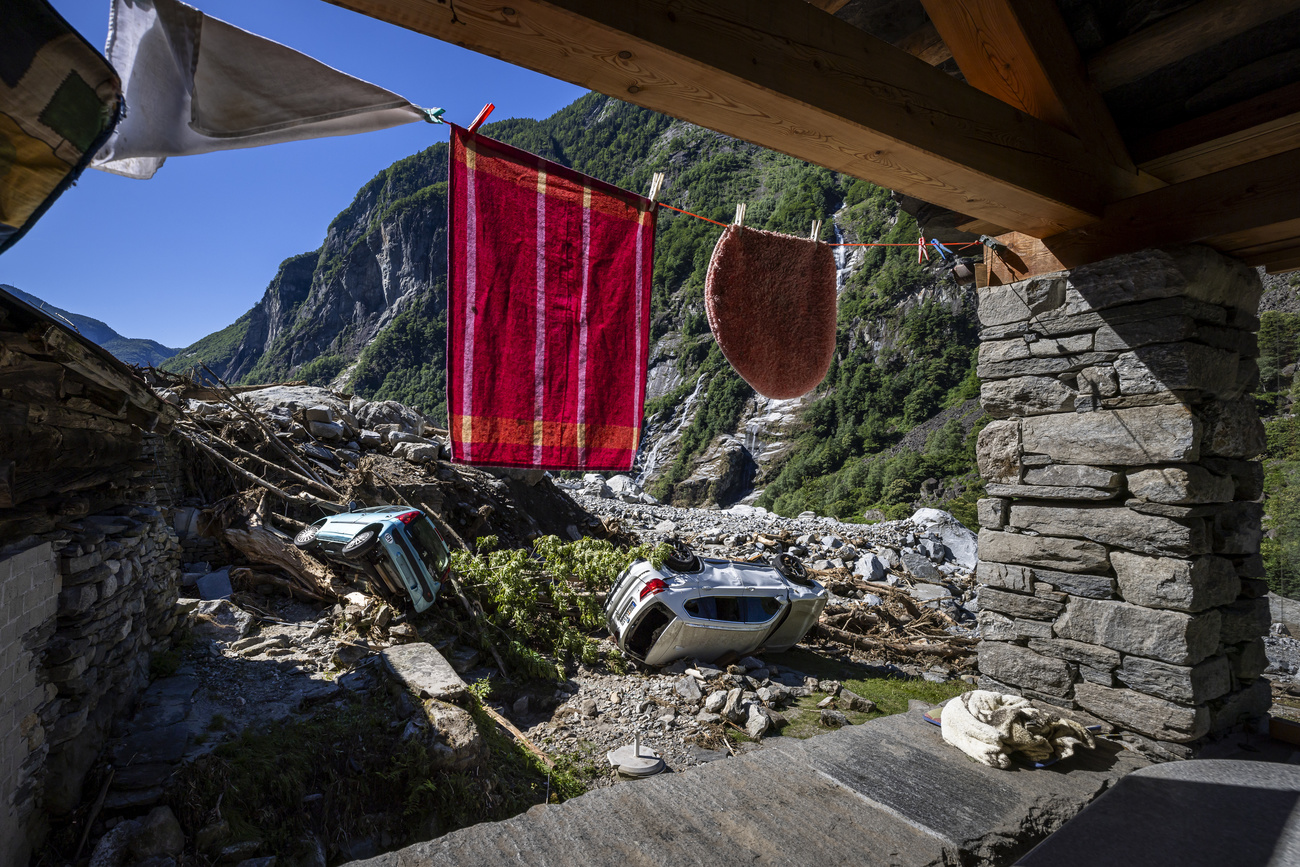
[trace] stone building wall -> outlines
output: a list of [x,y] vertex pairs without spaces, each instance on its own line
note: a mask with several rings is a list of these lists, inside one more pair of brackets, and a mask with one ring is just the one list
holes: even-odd
[[111,723],[131,702],[148,681],[152,653],[170,647],[170,637],[180,617],[177,606],[179,575],[179,544],[164,515],[150,505],[127,505],[68,524],[70,539],[59,553],[63,587],[59,596],[57,630],[46,647],[42,670],[45,678],[57,687],[58,697],[47,710],[51,751],[47,762],[44,804],[47,811],[57,815],[73,809],[80,800],[83,779],[109,734]]
[[0,811],[0,863],[26,863],[26,849],[41,838],[46,817],[63,815],[79,805],[85,778],[109,734],[114,718],[126,711],[148,679],[153,652],[167,649],[179,618],[177,606],[180,546],[165,516],[150,504],[122,505],[100,514],[66,521],[42,543],[0,563],[0,612],[18,628],[0,627],[0,645],[9,641],[11,631],[25,637],[18,649],[2,648],[0,682],[6,699],[17,697],[13,716],[0,716],[0,795],[5,809]]
[[[13,864],[26,864],[30,852],[28,829],[41,826],[36,800],[36,778],[49,748],[38,712],[53,698],[54,688],[39,681],[38,660],[41,649],[52,633],[60,586],[57,558],[50,543],[42,543],[0,560],[0,696],[5,697],[0,712],[0,841],[12,841],[0,844],[0,863],[9,863],[3,856],[11,854]],[[3,850],[12,845],[11,853]]]
[[1270,622],[1259,547],[1264,436],[1250,394],[1256,386],[1259,279],[1253,270],[1204,247],[1130,254],[1080,268],[980,290],[981,343],[978,368],[983,406],[995,419],[979,435],[978,459],[989,497],[979,503],[980,668],[985,686],[1083,709],[1111,722],[1164,755],[1190,756],[1189,744],[1266,712],[1270,702],[1262,640]]

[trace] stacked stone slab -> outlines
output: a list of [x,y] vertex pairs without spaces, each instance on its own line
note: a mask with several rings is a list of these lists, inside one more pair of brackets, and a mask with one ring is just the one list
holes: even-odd
[[1262,641],[1269,619],[1260,554],[1263,431],[1250,396],[1258,381],[1256,313],[1262,286],[1254,270],[1204,247],[1138,253],[1016,283],[980,289],[981,343],[978,368],[983,406],[995,419],[979,434],[978,459],[989,497],[979,503],[980,669],[986,686],[1086,710],[1174,755],[1189,755],[1191,743],[1259,715],[1270,706]]

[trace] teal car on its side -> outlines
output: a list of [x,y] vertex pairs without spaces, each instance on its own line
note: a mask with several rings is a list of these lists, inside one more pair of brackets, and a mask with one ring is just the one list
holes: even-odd
[[420,510],[407,507],[379,506],[328,516],[304,528],[293,540],[299,548],[321,554],[361,569],[389,595],[399,598],[404,595],[410,599],[416,612],[423,612],[435,601],[440,586],[450,574],[450,555],[448,547],[429,518]]

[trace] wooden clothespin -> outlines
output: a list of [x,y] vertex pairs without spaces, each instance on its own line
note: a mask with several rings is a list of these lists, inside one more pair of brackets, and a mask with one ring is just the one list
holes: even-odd
[[820,218],[812,222],[811,231],[809,236],[811,240],[818,240],[821,233],[823,222]]
[[665,172],[653,173],[648,197],[652,202],[656,202],[665,179]]
[[480,126],[486,121],[487,117],[491,114],[495,107],[493,103],[487,103],[484,107],[474,119],[468,128],[468,133],[475,133]]
[[735,216],[733,220],[733,225],[743,226],[746,209],[746,204],[743,202],[737,205]]

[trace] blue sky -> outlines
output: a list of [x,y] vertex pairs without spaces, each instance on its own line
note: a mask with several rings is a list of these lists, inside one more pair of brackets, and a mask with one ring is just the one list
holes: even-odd
[[[259,299],[283,258],[319,247],[331,218],[348,205],[358,188],[388,164],[447,138],[447,127],[419,123],[373,133],[170,159],[152,180],[140,182],[88,169],[14,248],[0,256],[0,282],[15,285],[60,307],[103,320],[125,336],[151,338],[171,346],[182,347],[234,321]],[[449,118],[466,125],[486,102],[496,103],[492,121],[512,117],[546,117],[583,95],[583,89],[315,0],[186,0],[208,14],[290,46],[343,71],[393,90],[419,105],[445,107]],[[103,48],[110,0],[51,0],[56,9],[94,45]]]

